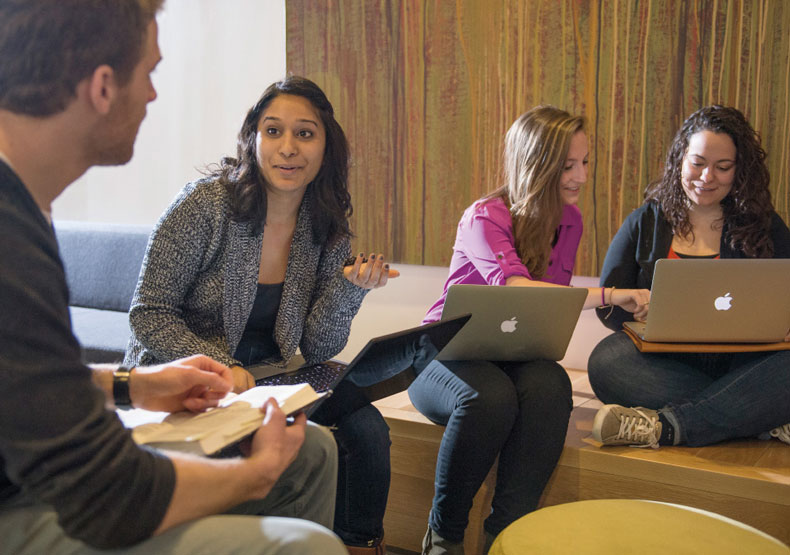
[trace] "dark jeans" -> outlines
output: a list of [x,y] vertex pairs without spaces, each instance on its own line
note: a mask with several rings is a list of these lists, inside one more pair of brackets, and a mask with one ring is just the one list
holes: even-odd
[[333,531],[348,545],[367,546],[370,540],[378,541],[383,535],[383,518],[386,506],[390,482],[390,447],[389,428],[378,410],[372,406],[358,387],[344,379],[331,395],[311,416],[311,420],[319,424],[331,426],[338,446],[339,464],[335,514]]
[[446,426],[439,450],[435,478],[435,494],[429,520],[429,526],[441,536],[453,542],[462,542],[473,499],[495,460],[499,456],[496,485],[491,513],[484,523],[485,530],[494,535],[525,514],[535,509],[562,451],[572,405],[570,381],[564,369],[555,362],[538,360],[530,362],[434,361],[424,369],[409,389],[409,395],[415,407],[433,422]]
[[588,365],[588,376],[595,394],[602,402],[627,406],[639,406],[668,412],[670,421],[674,418],[679,425],[680,441],[691,446],[702,446],[734,438],[753,437],[790,422],[790,351],[709,354],[695,353],[641,353],[623,331],[606,337],[592,351]]

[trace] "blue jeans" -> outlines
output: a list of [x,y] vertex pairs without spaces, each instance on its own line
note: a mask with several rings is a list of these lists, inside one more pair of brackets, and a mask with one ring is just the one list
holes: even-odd
[[703,354],[699,353],[641,353],[623,331],[607,337],[596,346],[589,359],[588,374],[593,391],[602,402],[627,406],[641,406],[667,413],[668,418],[679,423],[680,442],[692,446],[702,446],[734,438],[753,437],[790,421],[790,351]]
[[453,542],[462,542],[473,499],[497,457],[499,461],[491,514],[484,523],[485,530],[494,535],[525,514],[536,509],[542,492],[554,469],[562,451],[572,405],[570,381],[564,369],[555,362],[538,360],[530,362],[434,361],[423,370],[409,388],[409,395],[414,406],[433,422],[446,426],[440,446],[435,477],[435,493],[428,525],[440,535]]
[[348,546],[367,546],[371,540],[376,545],[383,535],[383,518],[386,507],[390,481],[390,445],[389,428],[378,410],[372,406],[361,390],[349,381],[343,380],[334,390],[332,395],[316,411],[310,418],[314,422],[332,427],[338,448],[338,474],[336,504],[333,530]]

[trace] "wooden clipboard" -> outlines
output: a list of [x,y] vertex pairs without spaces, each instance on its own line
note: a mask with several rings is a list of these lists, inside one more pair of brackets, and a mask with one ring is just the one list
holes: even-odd
[[624,327],[622,329],[633,342],[640,352],[653,353],[726,353],[771,351],[790,350],[790,342],[762,343],[686,343],[652,342],[641,339],[630,328]]

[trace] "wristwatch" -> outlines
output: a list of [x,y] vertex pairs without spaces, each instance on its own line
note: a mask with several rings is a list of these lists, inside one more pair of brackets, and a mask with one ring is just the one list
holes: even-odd
[[133,369],[131,369],[121,366],[120,366],[113,372],[113,395],[115,406],[118,408],[130,408],[132,404],[130,396],[129,383],[131,373]]

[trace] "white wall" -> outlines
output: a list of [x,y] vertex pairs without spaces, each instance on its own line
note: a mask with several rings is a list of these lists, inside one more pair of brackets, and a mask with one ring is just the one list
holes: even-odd
[[159,96],[148,108],[148,114],[141,127],[132,161],[123,167],[93,168],[67,189],[53,204],[54,218],[109,222],[153,224],[184,184],[200,176],[199,169],[225,155],[234,155],[237,134],[245,113],[270,83],[284,76],[286,67],[284,0],[167,0],[164,11],[159,16],[159,44],[164,58],[152,77]]

